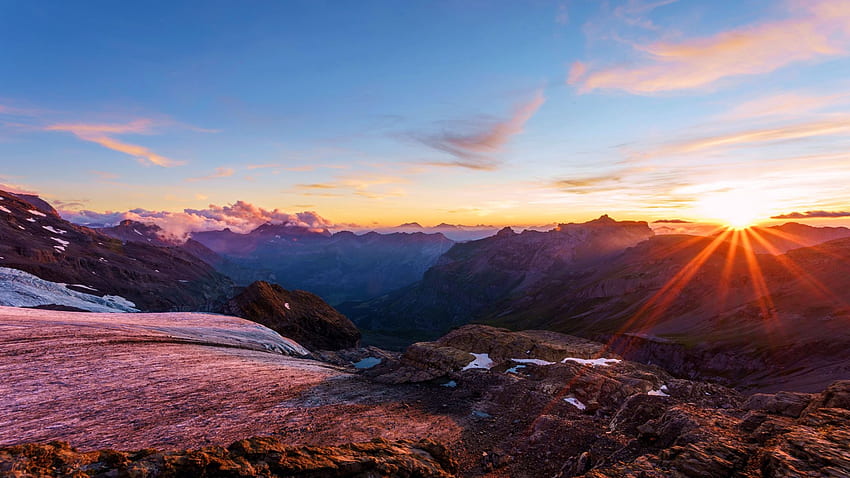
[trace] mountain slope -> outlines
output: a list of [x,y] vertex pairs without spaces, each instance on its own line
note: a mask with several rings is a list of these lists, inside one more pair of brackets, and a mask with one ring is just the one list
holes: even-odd
[[0,190],[0,266],[24,271],[50,282],[80,285],[75,290],[87,294],[121,296],[133,302],[138,309],[150,311],[185,310],[214,310],[232,293],[232,282],[207,264],[178,247],[161,247],[135,242],[123,242],[87,228],[74,225],[60,218],[58,214],[41,211],[33,204],[15,195]]
[[372,233],[357,235],[350,232],[329,233],[285,224],[266,224],[247,234],[238,234],[228,230],[193,233],[192,238],[225,258],[226,262],[216,265],[219,271],[231,277],[238,283],[244,285],[260,280],[278,283],[285,288],[307,290],[317,294],[333,305],[349,300],[364,300],[410,284],[420,279],[422,275],[453,243],[440,234],[406,233],[385,234]]
[[221,312],[225,314],[241,317],[261,324],[287,337],[292,338],[312,350],[334,350],[357,347],[360,337],[360,332],[349,320],[314,294],[303,291],[288,291],[277,285],[259,281],[250,285],[224,305]]

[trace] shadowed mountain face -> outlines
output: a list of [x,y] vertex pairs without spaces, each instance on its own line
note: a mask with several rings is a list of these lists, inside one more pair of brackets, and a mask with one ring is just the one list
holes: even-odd
[[216,265],[217,269],[231,277],[239,284],[248,284],[259,279],[277,283],[288,289],[303,289],[317,294],[332,304],[353,300],[364,300],[410,284],[420,279],[422,275],[454,243],[440,234],[406,233],[385,234],[372,233],[357,235],[350,232],[331,233],[294,226],[266,224],[247,234],[238,234],[229,230],[193,233],[192,238],[227,259]]
[[483,311],[492,311],[494,305],[508,298],[525,297],[529,290],[549,282],[552,277],[601,264],[625,249],[654,236],[646,222],[618,222],[604,215],[596,220],[581,224],[563,224],[548,232],[527,231],[517,234],[507,227],[491,238],[458,244],[441,257],[437,264],[426,272],[423,279],[414,285],[363,304],[346,304],[342,307],[344,312],[363,328],[375,330],[390,330],[417,329],[432,337],[443,333],[450,327],[467,323],[481,316]]
[[550,264],[532,259],[538,250],[531,236],[503,234],[495,238],[457,246],[415,286],[366,303],[345,305],[342,311],[365,329],[392,329],[391,333],[403,335],[411,324],[440,333],[450,326],[470,322],[484,322],[516,329],[540,328],[611,341],[611,348],[632,359],[661,364],[680,376],[709,378],[733,385],[767,390],[790,389],[813,391],[850,372],[850,237],[774,255],[752,253],[752,245],[767,243],[767,233],[751,231],[710,238],[687,236],[656,236],[598,260],[584,259],[558,263],[549,251]]
[[360,337],[360,332],[349,320],[314,294],[303,291],[288,291],[277,285],[259,281],[250,285],[232,299],[226,303],[222,310],[225,314],[238,316],[261,324],[272,329],[284,336],[292,338],[312,350],[334,350],[357,347]]
[[162,247],[140,242],[123,242],[90,229],[69,223],[38,201],[29,202],[15,195],[0,191],[0,267],[22,270],[47,281],[70,285],[80,292],[90,294],[120,296],[133,302],[138,309],[152,311],[183,310],[215,310],[232,292],[232,282],[201,260],[179,247]]

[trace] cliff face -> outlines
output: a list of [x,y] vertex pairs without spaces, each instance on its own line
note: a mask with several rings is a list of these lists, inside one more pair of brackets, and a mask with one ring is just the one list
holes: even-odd
[[358,346],[360,333],[353,323],[314,294],[303,291],[288,291],[277,285],[259,281],[250,285],[224,305],[222,313],[238,316],[261,324],[274,330],[284,336],[292,338],[312,350],[336,350]]
[[161,247],[141,242],[123,242],[87,228],[74,225],[62,219],[56,213],[42,212],[33,204],[12,194],[0,191],[0,266],[24,271],[51,282],[78,285],[77,291],[91,294],[120,296],[132,301],[140,310],[155,311],[182,310],[215,310],[232,292],[232,282],[201,260],[178,247]]

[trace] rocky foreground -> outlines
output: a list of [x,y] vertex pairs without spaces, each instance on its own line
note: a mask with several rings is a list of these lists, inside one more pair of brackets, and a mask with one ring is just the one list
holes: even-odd
[[464,326],[435,342],[415,344],[400,356],[370,348],[309,354],[322,360],[295,357],[303,352],[262,326],[231,317],[175,314],[169,318],[146,314],[108,314],[79,314],[2,308],[0,312],[0,418],[0,472],[10,476],[412,476],[761,477],[850,476],[850,381],[837,382],[819,394],[783,393],[744,396],[720,385],[677,379],[659,368],[626,361],[606,351],[602,344],[556,333],[540,331],[512,332],[485,326]]

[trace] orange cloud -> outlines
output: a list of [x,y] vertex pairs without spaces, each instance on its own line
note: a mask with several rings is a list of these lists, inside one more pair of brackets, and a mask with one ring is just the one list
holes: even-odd
[[428,164],[444,166],[458,166],[473,169],[495,169],[497,162],[487,155],[499,152],[513,136],[522,132],[525,124],[545,102],[542,91],[538,91],[531,100],[516,107],[511,117],[506,120],[479,126],[477,131],[466,134],[448,133],[448,132],[422,139],[423,143],[434,148],[448,153],[456,157],[457,161],[445,163],[440,162]]
[[231,168],[225,168],[221,167],[215,169],[215,172],[208,175],[199,177],[187,178],[186,181],[193,182],[213,179],[229,177],[233,176],[235,174],[235,170]]
[[142,146],[122,142],[107,135],[117,134],[146,134],[151,132],[154,123],[150,120],[143,119],[124,124],[54,124],[44,128],[49,131],[64,131],[71,132],[80,139],[99,144],[107,148],[133,156],[141,161],[164,167],[171,167],[183,164],[183,162],[173,160],[164,156],[157,154]]
[[807,61],[846,54],[850,41],[850,3],[827,0],[791,3],[792,18],[747,26],[719,33],[709,37],[691,39],[679,42],[659,42],[647,45],[635,45],[636,49],[644,55],[643,61],[636,66],[619,66],[592,68],[581,62],[574,63],[569,74],[568,83],[579,87],[580,91],[587,92],[597,89],[617,89],[639,94],[707,87],[721,79],[734,76],[764,74],[796,62]]
[[731,147],[744,144],[764,143],[850,133],[850,119],[844,118],[839,119],[795,124],[772,128],[755,129],[685,141],[673,144],[663,148],[652,155],[659,155],[688,153],[724,147]]

